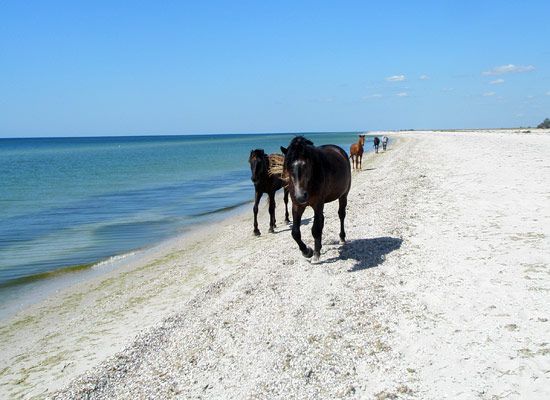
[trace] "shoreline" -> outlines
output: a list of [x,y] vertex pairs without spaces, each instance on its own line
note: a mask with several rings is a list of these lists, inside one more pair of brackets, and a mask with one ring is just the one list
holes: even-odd
[[[107,271],[99,271],[94,276],[82,275],[68,285],[59,287],[0,322],[0,383],[9,386],[11,396],[40,396],[43,387],[58,389],[79,374],[120,350],[129,341],[142,330],[150,328],[177,309],[177,304],[169,304],[171,299],[163,297],[163,292],[175,292],[186,297],[216,276],[218,272],[194,266],[176,272],[183,287],[179,291],[175,283],[160,282],[158,267],[165,274],[169,273],[175,262],[186,254],[193,251],[205,239],[215,235],[215,223],[195,227],[187,232],[161,242],[149,248],[137,251],[109,266]],[[219,222],[226,228],[244,220],[248,215],[243,205],[232,211]],[[20,375],[19,379],[8,373],[10,360],[17,359],[15,376]],[[67,376],[67,369],[72,369],[71,375]],[[147,310],[139,309],[147,304]],[[93,265],[101,266],[101,262]]]
[[68,266],[19,278],[0,284],[0,288],[7,291],[12,290],[21,292],[10,296],[10,292],[5,296],[7,301],[0,309],[0,326],[10,321],[20,313],[24,313],[33,306],[47,299],[51,296],[56,296],[74,286],[95,279],[100,279],[105,274],[127,266],[131,263],[135,263],[140,258],[150,258],[149,253],[159,257],[170,248],[183,241],[190,235],[216,223],[221,223],[245,212],[246,207],[253,201],[245,202],[192,216],[193,217],[207,217],[200,221],[182,226],[182,232],[174,236],[169,237],[140,248],[133,249],[121,254],[117,254],[93,262]]
[[[238,231],[242,241],[250,241],[248,245],[233,244],[234,252],[246,254],[249,246],[266,245],[276,237],[285,236],[288,246],[293,244],[288,227],[284,222],[284,207],[282,191],[278,191],[276,199],[277,226],[275,235],[268,233],[268,220],[267,201],[265,196],[260,206],[259,225],[262,235],[258,238],[253,235],[251,202],[228,211],[229,215],[216,222],[194,227],[181,235],[165,240],[151,248],[133,252],[132,256],[91,277],[84,276],[67,286],[58,288],[37,302],[29,305],[15,314],[0,322],[0,335],[4,346],[0,348],[0,365],[9,365],[9,359],[17,358],[18,362],[12,374],[5,374],[8,370],[0,368],[0,383],[6,383],[17,396],[28,393],[38,395],[44,385],[50,392],[59,389],[77,376],[121,350],[139,333],[155,326],[165,318],[178,311],[179,307],[171,301],[170,296],[188,299],[210,284],[234,273],[233,268],[242,261],[238,258],[233,258],[220,269],[215,265],[201,266],[205,260],[199,253],[202,249],[211,252],[204,240],[216,240],[226,243],[228,237]],[[166,284],[157,275],[155,268],[161,268],[166,281],[174,279],[174,275],[183,282],[180,289],[173,282]],[[366,151],[363,160],[363,172],[368,174],[368,164],[375,154],[372,148]],[[308,233],[313,213],[309,208],[304,215],[303,230]],[[53,325],[72,328],[61,334]],[[220,252],[224,255],[214,256],[215,261],[226,256],[225,252]],[[394,149],[399,147],[398,142],[391,138]],[[93,347],[103,347],[99,352],[89,350]],[[225,233],[218,238],[217,229]],[[9,381],[18,383],[15,387],[10,385]],[[187,269],[174,271],[179,266]],[[118,320],[113,319],[110,314],[116,315]],[[156,280],[154,286],[148,280]],[[190,254],[191,262],[185,259]],[[145,306],[146,310],[138,310]]]
[[[313,265],[300,255],[283,220],[282,200],[278,202],[276,234],[267,234],[268,211],[262,206],[259,223],[263,235],[254,239],[250,215],[245,213],[174,245],[171,251],[113,273],[56,301],[49,300],[37,308],[33,319],[20,321],[10,332],[0,327],[2,339],[0,381],[9,397],[100,398],[248,397],[367,398],[461,398],[515,395],[532,398],[546,398],[550,393],[548,331],[548,251],[550,211],[543,206],[550,196],[548,180],[540,171],[550,166],[545,156],[550,149],[549,131],[527,134],[495,131],[441,132],[389,133],[392,142],[387,153],[365,158],[362,172],[354,172],[346,219],[347,245],[339,246],[337,238],[339,227],[335,203],[327,204],[321,263]],[[309,245],[312,212],[307,209],[301,233]]]
[[[33,306],[74,286],[97,278],[101,279],[102,275],[125,266],[130,263],[134,263],[141,257],[146,257],[150,253],[156,254],[160,257],[164,249],[168,248],[175,243],[180,243],[184,238],[205,227],[225,222],[235,216],[246,214],[247,208],[253,204],[253,199],[212,210],[191,215],[190,217],[199,219],[181,227],[182,232],[175,235],[155,241],[148,245],[139,248],[131,249],[126,252],[112,255],[106,258],[80,264],[69,265],[48,271],[37,273],[8,281],[0,284],[0,290],[5,290],[4,302],[0,307],[0,326],[10,323],[10,319],[17,318],[18,314],[25,312]],[[282,194],[277,192],[277,205],[282,204]],[[370,147],[365,150],[365,155],[374,153],[374,149]],[[368,134],[372,136],[381,133],[376,131]],[[263,203],[267,204],[264,195]]]
[[[199,264],[204,260],[197,253],[200,248],[209,249],[203,242],[217,237],[216,229],[226,232],[236,229],[249,240],[265,242],[272,234],[268,233],[269,220],[267,196],[263,196],[258,217],[259,227],[263,234],[258,238],[253,235],[252,212],[253,199],[237,206],[225,207],[219,211],[207,213],[205,220],[189,225],[183,233],[163,240],[151,246],[111,257],[107,260],[93,263],[83,271],[62,273],[58,276],[38,282],[49,287],[47,291],[29,299],[21,305],[12,307],[13,312],[0,320],[0,383],[9,386],[15,396],[39,396],[43,385],[47,387],[47,392],[57,390],[74,378],[99,362],[113,355],[141,331],[151,328],[178,309],[177,304],[170,304],[170,298],[163,298],[163,291],[173,291],[185,299],[212,281],[230,272],[210,267],[190,267],[186,270],[176,272],[183,284],[180,291],[174,283],[158,283],[159,291],[143,296],[125,291],[128,296],[119,301],[122,296],[120,288],[128,283],[137,286],[152,286],[147,278],[160,281],[153,269],[160,266],[164,275],[170,275],[170,269],[176,267],[176,262],[186,265],[185,255],[192,253],[192,264]],[[117,315],[125,314],[132,322],[130,327],[122,321],[114,321],[89,309],[90,303],[107,303],[110,312]],[[284,222],[283,191],[278,191],[276,195],[277,234],[289,230]],[[74,319],[79,319],[82,323],[85,317],[93,317],[99,325],[108,327],[96,331],[97,337],[87,332],[85,326],[94,327],[95,323],[88,322],[82,326],[74,326]],[[95,346],[97,342],[103,342],[106,348],[94,354],[89,345],[78,343],[83,337]],[[61,332],[51,326],[72,327],[74,338],[63,339]],[[18,359],[15,374],[9,374],[10,359]],[[99,299],[102,293],[115,299],[112,303]],[[147,312],[137,310],[142,303],[147,304]],[[68,376],[64,376],[73,366],[77,368]],[[86,353],[80,350],[81,346],[88,347]],[[152,310],[160,313],[155,316],[150,315]],[[77,353],[76,357],[69,355],[70,351]],[[32,383],[34,373],[39,377]],[[105,304],[99,309],[105,313]],[[138,318],[131,313],[143,314]],[[54,351],[49,351],[43,347],[51,347]]]
[[[0,321],[8,318],[29,305],[45,298],[54,291],[60,290],[67,286],[83,281],[97,275],[92,269],[98,269],[99,264],[104,269],[115,269],[128,254],[145,251],[195,229],[195,227],[220,222],[228,216],[233,215],[232,210],[242,205],[250,204],[253,192],[249,178],[242,179],[246,168],[238,173],[238,179],[234,179],[223,170],[218,171],[224,190],[234,195],[220,196],[220,200],[215,200],[218,196],[218,188],[212,188],[218,183],[213,183],[203,196],[207,200],[205,205],[194,205],[195,199],[184,199],[180,202],[174,201],[181,209],[182,215],[160,214],[150,218],[145,217],[136,219],[144,226],[140,229],[151,229],[150,234],[142,234],[138,229],[133,232],[124,226],[132,223],[125,222],[111,223],[106,220],[100,223],[102,232],[98,233],[99,228],[87,228],[79,225],[82,236],[90,235],[86,242],[76,235],[75,243],[79,243],[80,247],[65,247],[61,244],[54,243],[42,250],[28,247],[18,258],[17,254],[6,253],[0,291]],[[146,228],[154,222],[171,220],[177,221],[172,224],[165,222],[158,229]],[[26,254],[32,255],[35,264],[26,269]],[[9,244],[12,238],[15,244],[18,239],[17,232],[4,238]],[[95,246],[94,250],[80,251],[87,246]],[[267,135],[272,142],[277,135]],[[125,199],[131,204],[123,206],[128,208],[132,207],[130,199]],[[346,136],[346,141],[350,139],[348,133],[339,133]],[[116,231],[125,229],[129,231],[123,233]],[[52,218],[51,225],[58,226]],[[245,160],[232,160],[241,163]],[[287,134],[278,134],[282,138]],[[49,252],[55,255],[50,257]],[[38,255],[34,254],[35,249]]]

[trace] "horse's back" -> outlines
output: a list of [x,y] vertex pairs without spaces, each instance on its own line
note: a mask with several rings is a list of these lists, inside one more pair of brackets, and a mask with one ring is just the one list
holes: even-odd
[[363,146],[357,143],[353,143],[350,147],[350,156],[358,155],[362,155],[363,151]]
[[326,178],[331,182],[331,186],[333,186],[334,192],[327,200],[327,202],[335,200],[348,192],[351,185],[351,165],[347,153],[340,147],[336,145],[325,145],[317,147],[321,150],[323,156],[323,161]]

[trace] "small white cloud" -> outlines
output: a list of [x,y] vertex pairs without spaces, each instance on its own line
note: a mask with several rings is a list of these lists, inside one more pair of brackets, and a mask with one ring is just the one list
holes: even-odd
[[497,79],[495,80],[491,81],[488,83],[492,85],[501,84],[505,82],[505,80],[503,79]]
[[490,97],[495,95],[495,92],[486,92],[482,94],[484,95],[482,96],[486,97]]
[[390,82],[396,82],[405,81],[406,79],[405,75],[396,75],[388,77],[385,79]]
[[441,88],[442,92],[450,92],[454,91],[454,88],[442,88],[442,90]]
[[485,71],[481,74],[490,76],[491,75],[500,75],[510,73],[519,73],[532,71],[536,68],[532,65],[522,66],[517,66],[513,64],[504,65],[495,67],[488,71]]
[[408,93],[406,92],[399,92],[401,93],[397,93],[396,96],[401,97],[408,97]]
[[421,80],[428,80],[430,79],[429,76],[425,75],[422,75],[418,78]]

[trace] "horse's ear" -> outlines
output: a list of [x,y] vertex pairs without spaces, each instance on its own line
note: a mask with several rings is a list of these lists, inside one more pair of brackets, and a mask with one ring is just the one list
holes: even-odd
[[286,155],[288,150],[288,149],[282,146],[280,146],[281,152]]

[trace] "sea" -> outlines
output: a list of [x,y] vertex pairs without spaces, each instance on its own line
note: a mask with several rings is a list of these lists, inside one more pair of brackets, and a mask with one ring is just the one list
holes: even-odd
[[[197,225],[214,224],[229,212],[252,201],[254,192],[248,161],[249,151],[260,147],[269,153],[278,152],[281,145],[286,147],[295,134],[236,134],[212,135],[30,138],[0,139],[0,319],[24,304],[22,298],[42,289],[41,282],[58,278],[65,273],[74,273],[136,252],[182,234]],[[303,134],[317,145],[330,143],[338,144],[348,152],[350,144],[356,141],[358,132],[339,132],[335,133],[309,133]],[[372,148],[372,137],[367,137],[366,150]]]

